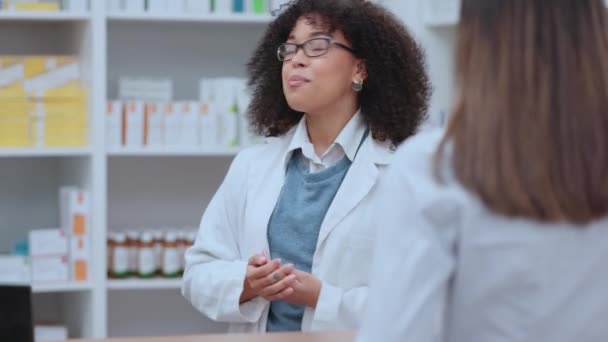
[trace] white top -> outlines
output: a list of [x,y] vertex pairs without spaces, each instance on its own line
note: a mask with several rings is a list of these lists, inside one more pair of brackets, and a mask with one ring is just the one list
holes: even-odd
[[291,151],[301,148],[303,155],[309,163],[310,173],[315,173],[331,167],[341,160],[346,155],[352,163],[367,127],[359,111],[358,110],[342,130],[334,142],[324,153],[320,158],[316,153],[314,147],[309,138],[305,117],[304,115],[296,127],[295,132],[288,149]]
[[[239,153],[233,162],[222,184],[205,210],[196,241],[186,254],[186,264],[182,292],[194,307],[212,320],[230,323],[229,332],[262,332],[266,330],[269,302],[260,297],[239,305],[248,261],[251,256],[268,250],[267,227],[285,180],[285,167],[291,156],[289,147],[294,140],[295,127],[284,136],[268,139],[267,143],[248,148]],[[306,308],[302,323],[302,331],[332,330],[358,330],[367,297],[375,232],[373,207],[380,197],[387,197],[376,188],[378,180],[382,178],[394,154],[389,143],[376,141],[369,136],[362,144],[323,220],[312,262],[312,274],[321,280],[322,285],[316,309]]]
[[392,195],[380,198],[375,215],[379,230],[374,261],[368,306],[358,342],[392,341],[507,342],[573,342],[605,342],[608,338],[608,218],[583,227],[566,224],[543,224],[531,220],[510,218],[495,214],[484,207],[476,197],[465,191],[450,174],[449,164],[445,162],[447,177],[446,186],[439,186],[432,176],[432,157],[441,136],[437,131],[420,135],[407,141],[396,154],[391,167],[379,184],[379,192],[391,191]]

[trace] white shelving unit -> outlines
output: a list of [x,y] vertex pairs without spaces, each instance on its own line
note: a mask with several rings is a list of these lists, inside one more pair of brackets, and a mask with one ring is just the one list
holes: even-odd
[[457,24],[459,20],[461,0],[429,0],[424,3],[425,8],[424,13],[426,24],[432,27],[451,27]]
[[32,285],[32,293],[65,293],[69,292],[90,291],[92,290],[93,286],[91,282],[70,282],[66,283],[59,283],[37,284]]
[[[71,338],[94,338],[151,335],[176,335],[223,332],[226,325],[209,322],[180,296],[180,280],[170,279],[136,280],[108,280],[106,274],[106,237],[108,231],[144,227],[197,226],[205,207],[219,186],[238,148],[202,149],[107,149],[105,142],[105,118],[106,100],[116,98],[119,77],[168,77],[174,80],[174,100],[198,99],[198,81],[203,77],[245,77],[245,64],[272,17],[237,15],[190,15],[106,14],[106,0],[90,0],[90,13],[26,13],[0,12],[0,54],[76,54],[80,56],[84,79],[89,91],[89,146],[81,148],[26,149],[0,149],[0,253],[8,250],[6,243],[25,235],[29,229],[58,227],[58,190],[60,186],[73,185],[89,190],[92,197],[92,281],[84,284],[34,284],[34,318],[64,322],[68,326]],[[404,1],[383,1],[399,14],[412,12],[402,8]],[[426,0],[406,0],[412,3]]]
[[198,99],[198,82],[201,77],[244,76],[246,60],[272,18],[268,15],[192,15],[106,14],[106,0],[91,0],[89,13],[39,12],[0,12],[0,54],[76,54],[80,56],[84,80],[89,92],[89,146],[80,148],[0,148],[0,252],[9,251],[8,242],[27,235],[30,229],[57,227],[59,223],[58,188],[65,185],[75,185],[90,191],[92,196],[92,281],[83,283],[33,284],[34,314],[36,320],[57,321],[66,324],[72,338],[95,338],[144,335],[168,335],[223,332],[226,326],[207,321],[182,298],[179,290],[181,279],[108,280],[106,276],[106,237],[108,230],[138,227],[183,226],[197,226],[204,209],[219,185],[239,148],[190,149],[170,148],[108,149],[105,144],[105,117],[106,99],[116,98],[118,77],[125,76],[168,77],[174,80],[174,100]]
[[124,21],[131,22],[135,21],[154,22],[183,22],[206,23],[246,24],[250,23],[259,24],[263,24],[268,23],[272,20],[272,16],[268,15],[229,14],[207,14],[203,15],[189,14],[159,14],[139,13],[135,14],[125,13],[113,13],[108,15],[108,19],[111,21]]
[[178,291],[181,287],[181,279],[128,279],[124,280],[108,280],[107,286],[109,290],[174,290]]
[[[199,80],[203,77],[241,77],[245,75],[245,64],[272,17],[259,15],[187,15],[109,14],[107,19],[107,93],[109,98],[117,98],[118,79],[123,76],[132,77],[146,76],[164,78],[168,77],[173,80],[175,100],[198,99]],[[232,160],[241,148],[149,148],[110,148],[106,152],[107,188],[107,225],[111,230],[144,227],[156,228],[169,227],[198,226],[203,210],[219,186]],[[144,280],[107,280],[107,335],[113,337],[119,336],[193,334],[225,331],[225,325],[210,322],[197,312],[182,298],[179,289],[182,281],[173,279],[158,279]]]
[[[461,0],[427,0],[425,3],[424,15],[426,23],[429,27],[436,28],[453,28],[459,23],[460,15]],[[608,8],[608,0],[603,0],[607,8]]]
[[0,13],[0,21],[58,21],[63,22],[70,21],[79,22],[77,21],[84,22],[90,20],[91,17],[90,14],[82,13],[73,13],[51,12],[23,11],[5,11]]
[[[96,167],[96,160],[103,158],[102,140],[97,139],[104,134],[90,129],[89,146],[80,148],[0,148],[0,238],[0,252],[8,252],[8,242],[25,237],[30,229],[59,227],[59,214],[58,191],[61,186],[72,185],[91,190],[98,202],[101,198],[96,191],[103,176]],[[101,94],[95,93],[103,81],[95,66],[102,61],[96,57],[101,52],[98,45],[103,39],[103,26],[98,25],[106,20],[102,17],[93,17],[90,13],[38,12],[19,12],[1,11],[0,16],[0,54],[6,55],[15,54],[75,54],[80,57],[82,68],[82,79],[91,96],[88,109],[91,128],[102,127],[95,124],[95,118],[103,113]],[[98,323],[106,324],[104,308],[95,304],[104,300],[103,295],[93,281],[83,283],[64,283],[32,284],[34,315],[36,320],[61,322],[67,325],[72,337],[95,337],[105,335],[105,328]],[[99,222],[95,222],[94,235],[103,236]],[[100,246],[92,246],[96,256],[100,251]],[[93,269],[100,266],[93,258]],[[92,3],[94,10],[100,4]]]
[[92,149],[87,147],[82,148],[0,148],[0,158],[15,157],[67,157],[88,156],[92,156]]
[[180,156],[186,157],[189,156],[193,157],[226,156],[226,157],[235,156],[242,148],[216,148],[212,149],[200,148],[120,148],[116,149],[109,149],[107,152],[110,157],[157,157]]

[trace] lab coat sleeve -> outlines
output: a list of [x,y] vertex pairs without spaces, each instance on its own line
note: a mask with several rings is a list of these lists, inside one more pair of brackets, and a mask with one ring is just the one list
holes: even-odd
[[[369,296],[357,342],[395,342],[399,341],[434,342],[444,341],[444,328],[445,306],[448,290],[448,286],[454,266],[454,258],[451,240],[438,233],[437,228],[441,231],[450,230],[448,226],[438,227],[428,220],[427,213],[436,209],[432,207],[424,209],[419,206],[420,200],[416,194],[427,193],[434,189],[422,189],[423,183],[411,179],[410,184],[415,184],[416,188],[408,184],[406,175],[409,170],[396,168],[387,174],[380,185],[386,193],[392,194],[378,201],[375,215],[377,224],[378,234],[375,247]],[[413,165],[410,163],[400,163],[404,165]]]
[[241,258],[237,240],[238,229],[244,211],[245,199],[242,195],[242,190],[246,184],[246,177],[250,158],[240,153],[231,166],[226,177],[205,211],[202,218],[197,238],[193,246],[186,251],[186,266],[182,288],[182,294],[195,308],[214,321],[234,323],[253,323],[259,320],[265,307],[265,300],[259,297],[240,305],[239,301],[243,288],[248,263]]

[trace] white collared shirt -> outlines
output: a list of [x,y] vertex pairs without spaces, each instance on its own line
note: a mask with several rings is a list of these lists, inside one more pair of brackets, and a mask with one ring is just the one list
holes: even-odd
[[309,169],[312,174],[326,169],[334,165],[346,155],[352,163],[367,127],[363,120],[359,109],[342,130],[332,145],[325,151],[320,158],[316,153],[314,147],[309,138],[305,116],[303,116],[298,125],[288,150],[290,152],[297,149],[301,149],[303,155],[309,163]]

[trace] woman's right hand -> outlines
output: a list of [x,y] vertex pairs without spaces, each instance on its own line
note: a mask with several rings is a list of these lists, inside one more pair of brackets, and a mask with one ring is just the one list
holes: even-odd
[[294,268],[293,264],[281,265],[281,259],[269,260],[265,255],[255,255],[249,259],[246,276],[244,282],[244,289],[239,300],[241,304],[254,298],[260,296],[269,301],[281,300],[287,297],[293,293],[292,283],[297,279],[293,273]]

